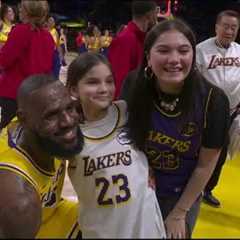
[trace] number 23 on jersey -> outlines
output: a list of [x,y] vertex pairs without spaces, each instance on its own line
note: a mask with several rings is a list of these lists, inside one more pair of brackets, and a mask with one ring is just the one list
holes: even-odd
[[[95,183],[98,191],[97,201],[99,206],[104,207],[115,205],[117,205],[128,202],[129,201],[131,197],[131,193],[129,188],[128,177],[123,174],[117,174],[119,175],[114,175],[110,178],[112,179],[107,179],[104,177],[100,177],[95,179]],[[117,194],[110,194],[110,191],[111,193],[113,192]]]

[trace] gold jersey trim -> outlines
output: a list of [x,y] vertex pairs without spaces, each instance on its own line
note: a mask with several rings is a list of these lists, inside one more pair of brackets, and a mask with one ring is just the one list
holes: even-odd
[[27,152],[23,150],[23,149],[18,146],[16,146],[15,149],[29,161],[30,161],[33,166],[41,173],[44,175],[48,176],[49,177],[53,177],[55,172],[50,172],[43,169],[38,166],[27,153]]
[[211,96],[212,96],[213,88],[211,88],[209,92],[206,104],[204,111],[204,128],[208,127],[207,126],[207,118],[208,108]]
[[34,186],[35,189],[38,193],[39,191],[39,189],[37,183],[25,172],[21,169],[15,165],[14,165],[7,163],[0,163],[0,169],[3,170],[7,170],[15,173],[21,176],[25,179],[33,186]]
[[76,222],[67,238],[70,239],[81,239],[81,234],[82,236],[78,222]]

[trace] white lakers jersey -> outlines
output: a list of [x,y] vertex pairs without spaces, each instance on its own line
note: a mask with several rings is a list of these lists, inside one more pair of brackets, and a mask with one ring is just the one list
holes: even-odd
[[240,102],[240,46],[237,42],[232,42],[229,47],[226,49],[216,44],[216,38],[210,38],[198,44],[196,50],[196,60],[197,66],[199,70],[203,75],[206,79],[223,90],[228,97],[230,102],[230,107],[232,111]]
[[123,126],[126,120],[126,104],[122,100],[113,104],[109,109],[107,116],[103,119],[99,121],[83,124],[81,128],[85,137],[85,146],[83,150],[69,165],[69,176],[78,195],[80,205],[79,220],[83,238],[161,238],[165,237],[165,232],[162,218],[154,190],[148,187],[148,163],[144,154],[133,147],[126,137],[126,132]]

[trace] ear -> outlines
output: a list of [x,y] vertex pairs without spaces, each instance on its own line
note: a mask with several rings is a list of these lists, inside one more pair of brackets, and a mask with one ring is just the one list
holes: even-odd
[[72,98],[76,99],[75,100],[79,99],[79,95],[77,89],[77,87],[75,86],[71,86],[73,87],[70,87],[69,91]]

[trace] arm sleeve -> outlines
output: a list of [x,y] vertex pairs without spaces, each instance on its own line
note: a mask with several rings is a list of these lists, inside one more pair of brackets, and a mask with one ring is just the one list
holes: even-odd
[[212,94],[210,98],[209,102],[206,107],[206,127],[204,128],[202,141],[202,145],[207,148],[221,148],[225,142],[228,138],[228,133],[230,125],[230,117],[229,102],[227,97],[222,90],[215,88],[213,88]]
[[17,26],[15,27],[14,27],[10,33],[9,33],[7,42],[4,45],[0,52],[0,67],[4,69],[9,67],[12,65],[13,65],[20,55],[22,55],[22,51],[23,53],[28,44],[28,38],[27,33],[23,27],[24,26]]
[[203,63],[202,52],[201,50],[197,45],[196,50],[196,66],[199,72],[202,73],[203,73]]
[[129,98],[131,95],[131,93],[135,85],[137,76],[138,74],[138,69],[134,69],[136,70],[132,70],[127,76],[124,80],[122,84],[121,90],[120,94],[119,99],[123,99],[128,102]]

